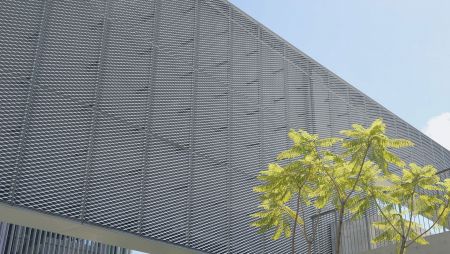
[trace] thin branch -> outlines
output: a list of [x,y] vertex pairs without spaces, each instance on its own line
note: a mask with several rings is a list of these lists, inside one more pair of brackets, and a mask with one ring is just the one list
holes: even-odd
[[300,197],[300,193],[298,193],[297,201],[296,206],[296,212],[295,219],[293,227],[292,242],[292,254],[296,253],[295,252],[295,240],[297,224],[299,212]]
[[448,198],[445,207],[430,227],[422,233],[412,240],[411,241],[407,246],[406,244],[406,248],[416,241],[416,240],[424,235],[430,231],[437,223],[441,218],[448,207],[450,203],[449,199]]
[[373,193],[371,193],[372,197],[374,197],[375,203],[378,209],[383,217],[389,224],[394,230],[395,232],[401,236],[402,234],[403,233],[399,232],[389,219],[387,217],[384,213],[382,209],[379,205],[374,194],[373,196]]
[[362,162],[356,179],[351,190],[346,197],[343,203],[344,204],[346,203],[355,190],[358,183],[360,177],[361,177],[365,162],[366,158],[370,148],[371,144],[371,140],[369,139],[366,150],[365,151],[364,155],[362,158]]
[[411,206],[410,210],[409,223],[407,232],[405,236],[406,237],[408,237],[410,233],[412,224],[412,220],[414,207],[414,197],[416,189],[415,187],[414,187],[411,198]]
[[[338,193],[338,198],[341,203],[341,195],[342,191],[337,183],[334,178],[334,177],[331,176],[328,171],[324,166],[325,165],[321,165],[321,167],[327,176],[331,181],[333,184],[335,188]],[[320,154],[315,145],[314,148],[314,149],[316,153],[317,158],[320,159],[321,159],[319,155]]]

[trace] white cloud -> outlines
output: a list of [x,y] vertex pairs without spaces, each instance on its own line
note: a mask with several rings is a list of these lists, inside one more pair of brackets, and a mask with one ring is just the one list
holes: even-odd
[[423,129],[424,133],[437,142],[443,146],[450,150],[450,112],[445,112],[440,115],[433,117],[430,119],[428,121],[425,128]]

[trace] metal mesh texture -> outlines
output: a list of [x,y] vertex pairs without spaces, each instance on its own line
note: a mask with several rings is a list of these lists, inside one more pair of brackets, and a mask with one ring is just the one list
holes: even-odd
[[[324,136],[334,135],[354,122],[367,124],[377,117],[384,117],[391,135],[412,139],[417,145],[401,153],[402,158],[425,164],[435,164],[440,170],[450,166],[450,152],[439,145],[329,71],[226,1],[218,0],[91,0],[87,1],[51,0],[17,1],[2,1],[0,12],[0,201],[186,246],[210,253],[288,253],[288,240],[271,241],[268,235],[257,235],[255,229],[251,228],[249,215],[257,210],[258,198],[252,191],[257,172],[289,145],[286,134],[290,128],[306,129]],[[297,244],[299,250],[304,250],[305,244]]]

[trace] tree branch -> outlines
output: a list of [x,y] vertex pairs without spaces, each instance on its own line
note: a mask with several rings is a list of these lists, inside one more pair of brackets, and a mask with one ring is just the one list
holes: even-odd
[[362,158],[362,162],[356,179],[351,190],[346,197],[343,203],[344,204],[345,204],[353,193],[356,188],[357,185],[360,177],[361,177],[365,160],[369,151],[371,144],[371,140],[369,139],[366,150],[365,151],[364,155]]
[[403,233],[399,232],[389,219],[387,217],[384,213],[382,209],[379,205],[374,194],[373,196],[373,193],[371,193],[372,197],[374,197],[375,203],[378,209],[383,217],[389,224],[394,230],[395,232],[401,236],[402,234]]
[[448,207],[450,202],[448,198],[445,207],[433,223],[429,228],[412,240],[411,240],[409,244],[406,245],[406,248],[416,241],[416,240],[424,235],[430,231],[437,223],[441,218]]

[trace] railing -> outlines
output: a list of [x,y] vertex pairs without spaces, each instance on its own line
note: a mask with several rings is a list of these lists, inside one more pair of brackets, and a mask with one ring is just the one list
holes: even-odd
[[[377,243],[373,243],[372,240],[379,235],[381,231],[373,227],[371,223],[378,221],[383,221],[383,218],[376,209],[370,209],[364,216],[356,220],[346,220],[343,225],[341,244],[342,254],[357,254],[389,245],[393,244],[393,242],[386,241]],[[323,254],[334,253],[335,236],[336,224],[336,220],[330,219],[325,220],[320,217],[325,216],[337,218],[336,210],[333,209],[319,214],[312,217],[311,220],[320,223],[326,221],[332,223],[325,225],[320,224],[318,234],[323,234],[319,237],[322,239],[317,239],[314,249],[314,254]],[[426,233],[425,236],[429,236],[450,231],[450,220],[447,220],[446,225],[440,225],[436,224],[433,228]],[[422,230],[425,230],[431,227],[433,223],[432,219],[427,218],[424,216],[415,216],[413,221],[423,226]],[[450,168],[438,172],[438,174],[442,180],[450,177]]]

